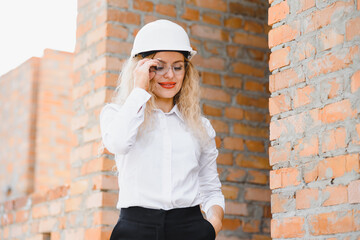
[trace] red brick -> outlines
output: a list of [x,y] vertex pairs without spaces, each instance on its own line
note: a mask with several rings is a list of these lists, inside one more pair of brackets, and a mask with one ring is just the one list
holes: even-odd
[[217,25],[220,26],[221,24],[221,20],[222,16],[223,15],[212,12],[208,12],[210,13],[203,13],[202,16],[202,20],[205,24],[206,23],[213,25]]
[[112,225],[117,222],[119,215],[117,211],[102,210],[94,212],[93,217],[93,225],[98,225],[103,224]]
[[351,80],[351,92],[354,93],[360,88],[360,70],[356,72],[352,75]]
[[221,89],[210,88],[206,88],[202,87],[201,90],[201,97],[204,99],[212,100],[216,101],[227,102],[229,103],[231,99],[231,96],[223,90]]
[[348,188],[348,197],[349,203],[360,203],[360,180],[356,180],[349,183]]
[[284,94],[280,94],[280,95],[269,98],[269,108],[270,114],[271,116],[284,112],[291,110],[291,101],[290,97]]
[[175,5],[165,4],[156,4],[155,7],[156,12],[162,15],[164,15],[168,16],[173,17],[175,18],[177,14],[176,12],[176,8]]
[[337,1],[323,9],[316,11],[312,12],[310,16],[304,21],[305,25],[305,33],[316,30],[325,26],[331,23],[333,23],[339,20],[341,19],[339,19],[342,15],[337,14],[341,11],[344,15],[345,14],[353,10],[352,5],[354,5],[353,1],[349,2],[347,2]]
[[232,64],[233,72],[246,75],[257,77],[264,77],[265,75],[265,69],[252,66],[251,65],[240,62],[236,62]]
[[235,88],[241,88],[242,86],[242,79],[239,77],[224,76],[225,84],[226,87]]
[[107,0],[107,4],[110,6],[114,6],[120,8],[128,8],[128,1],[126,0]]
[[228,185],[222,185],[221,189],[223,194],[224,194],[225,199],[237,199],[239,190],[237,187]]
[[221,30],[222,29],[207,26],[196,24],[195,24],[190,27],[191,33],[192,35],[197,36],[203,38],[214,40],[223,41],[228,41],[229,37],[229,32]]
[[290,210],[294,210],[295,208],[293,207],[294,209],[289,209],[287,208],[292,207],[294,201],[294,200],[293,196],[285,195],[281,194],[277,194],[273,193],[271,196],[271,212],[273,213],[277,213],[286,212]]
[[227,169],[228,174],[226,178],[227,181],[234,182],[244,182],[246,175],[246,171],[241,169],[232,168],[228,168],[230,169]]
[[286,66],[290,64],[290,60],[289,55],[290,51],[290,47],[286,47],[275,51],[270,54],[269,67],[270,71],[272,71],[275,69],[280,68]]
[[77,181],[72,181],[71,185],[70,186],[70,195],[75,195],[84,193],[88,188],[89,185],[88,180],[81,180]]
[[226,203],[225,214],[231,215],[244,216],[248,216],[248,210],[247,205],[246,203],[242,203],[234,202],[227,201]]
[[226,1],[220,0],[187,0],[186,3],[189,4],[194,5],[198,7],[212,9],[217,11],[221,11],[223,12],[227,11],[227,5]]
[[108,21],[112,21],[119,22],[125,24],[141,25],[140,24],[141,22],[140,15],[136,13],[130,12],[126,12],[120,11],[116,9],[106,9],[107,13],[106,14],[106,20]]
[[331,48],[344,42],[344,35],[338,33],[336,29],[334,28],[325,28],[327,29],[323,30],[319,33],[318,40],[320,44],[319,51],[323,51]]
[[115,165],[115,163],[114,161],[104,157],[100,158],[98,158],[85,163],[82,167],[81,170],[82,175],[85,175],[91,173],[105,171],[111,171]]
[[36,219],[44,217],[49,215],[49,213],[48,206],[46,205],[42,205],[38,206],[34,206],[32,209],[32,218]]
[[252,219],[252,220],[245,222],[243,222],[243,224],[242,228],[244,232],[251,233],[256,233],[260,231],[260,220]]
[[319,162],[317,171],[315,177],[319,179],[319,180],[333,178],[341,177],[342,176],[346,173],[353,171],[358,172],[360,168],[359,165],[359,159],[358,161],[359,155],[357,154],[351,154],[347,155],[343,155],[330,158],[327,158],[320,162]]
[[280,3],[270,7],[268,10],[268,25],[271,25],[284,19],[289,13],[289,6],[287,2],[288,1],[283,1]]
[[238,94],[236,98],[237,102],[239,105],[252,106],[260,108],[268,108],[268,99],[266,98],[256,97],[258,98],[249,97],[242,94]]
[[245,193],[245,200],[250,201],[255,201],[270,202],[270,198],[271,192],[269,189],[253,188],[246,188]]
[[307,66],[310,72],[309,77],[309,78],[313,78],[313,77],[332,72],[334,72],[347,67],[353,63],[353,58],[359,54],[359,48],[360,47],[356,46],[354,47],[346,48],[342,48],[342,49],[336,52],[331,52],[317,59],[310,61]]
[[260,92],[264,92],[264,84],[262,83],[257,82],[253,81],[249,81],[249,80],[245,82],[244,86],[244,90],[249,91]]
[[310,233],[315,236],[330,234],[342,233],[355,231],[356,224],[354,222],[354,216],[352,211],[342,211],[337,212],[333,211],[335,212],[323,213],[314,215],[309,217]]
[[248,170],[248,175],[246,181],[247,182],[251,183],[264,185],[268,184],[269,180],[269,178],[267,174],[266,174],[262,171]]
[[297,84],[297,83],[304,82],[305,78],[302,72],[303,71],[296,71],[292,68],[291,68],[272,75],[270,75],[269,84],[269,88],[270,92],[274,92]]
[[296,209],[302,209],[311,208],[315,208],[318,200],[319,200],[319,190],[315,188],[309,188],[307,189],[303,189],[296,191]]
[[192,59],[193,62],[196,66],[210,69],[217,70],[223,70],[225,66],[225,62],[224,59],[220,58],[213,57],[205,58],[204,58],[198,54]]
[[255,18],[259,18],[264,19],[266,15],[266,8],[256,7],[253,6],[248,4],[245,2],[230,2],[229,5],[229,9],[231,14],[242,16],[247,16]]
[[245,119],[249,121],[258,122],[263,122],[266,117],[268,116],[268,114],[264,115],[263,113],[252,111],[244,111],[245,114],[244,115]]
[[28,221],[29,217],[29,210],[21,210],[19,211],[18,211],[14,214],[16,214],[15,220],[16,218],[16,223],[22,223]]
[[207,104],[204,104],[202,108],[205,115],[216,116],[221,117],[222,115],[222,108],[221,108]]
[[71,212],[80,210],[83,204],[83,201],[82,196],[77,196],[79,197],[73,197],[65,200],[65,212]]
[[217,164],[230,165],[234,164],[233,163],[233,158],[232,153],[219,153],[219,155],[217,159]]
[[245,124],[239,123],[234,123],[234,127],[233,129],[234,133],[242,135],[258,137],[268,138],[268,130],[267,128],[253,127],[250,126]]
[[288,42],[293,40],[297,37],[298,37],[300,33],[299,34],[298,25],[300,24],[292,24],[290,25],[283,25],[277,28],[270,30],[268,37],[269,44],[269,48],[271,48],[280,44]]
[[243,21],[243,19],[241,18],[235,17],[231,17],[226,19],[225,18],[224,23],[225,27],[233,28],[237,29],[241,28]]
[[133,3],[133,7],[134,9],[146,12],[152,12],[154,8],[154,4],[153,3],[149,1],[139,0],[134,0]]
[[133,43],[123,42],[117,41],[109,39],[106,39],[98,43],[97,44],[96,48],[97,50],[97,55],[100,56],[103,54],[107,53],[122,54],[126,55],[130,55],[132,44]]
[[205,85],[206,84],[217,86],[221,86],[221,79],[219,74],[208,72],[202,72],[202,81]]
[[281,168],[283,169],[279,169],[270,171],[270,189],[282,188],[290,186],[295,186],[300,184],[299,178],[300,179],[299,171],[295,168]]
[[332,129],[322,134],[322,144],[321,148],[322,152],[326,152],[331,151],[338,149],[345,148],[346,146],[346,130],[343,128],[338,128],[336,129]]
[[186,7],[185,6],[185,10],[182,16],[183,19],[194,21],[198,21],[200,17],[200,14],[198,10]]
[[304,225],[305,221],[304,217],[300,217],[296,216],[297,217],[290,217],[279,219],[272,219],[271,222],[271,237],[274,238],[302,238],[305,234],[306,230],[305,232]]
[[240,120],[243,119],[244,115],[244,110],[240,108],[230,107],[225,109],[225,116],[228,118]]
[[315,0],[300,0],[300,2],[299,0],[300,4],[299,8],[297,12],[298,13],[302,12],[313,7],[315,7]]
[[262,141],[249,140],[245,140],[245,143],[248,150],[252,152],[265,152],[264,142]]
[[258,23],[253,21],[247,20],[245,20],[244,23],[244,27],[242,28],[246,31],[255,33],[259,33],[259,34],[263,33],[267,33],[268,32],[264,32],[264,25]]
[[241,222],[242,224],[241,220],[237,219],[234,219],[224,218],[222,224],[222,230],[229,230],[233,231],[241,227]]
[[345,186],[340,185],[338,186],[328,186],[322,191],[322,195],[327,199],[323,202],[322,206],[329,206],[341,204],[349,202],[348,201],[348,196],[347,187]]
[[299,157],[307,157],[317,155],[319,152],[319,145],[318,136],[316,135],[312,135],[314,136],[303,138],[305,139],[300,139],[298,140],[298,144],[294,146],[295,159],[297,159]]
[[233,42],[239,44],[243,45],[248,46],[256,47],[266,49],[268,48],[267,38],[253,35],[245,33],[235,32],[235,34],[233,38]]
[[316,89],[312,86],[310,85],[303,88],[301,88],[296,90],[296,94],[293,100],[294,104],[294,108],[300,107],[305,105],[309,104],[314,101],[314,97],[312,95],[314,94],[315,90]]
[[238,150],[243,150],[244,148],[244,140],[241,138],[229,137],[225,137],[224,140],[224,147],[225,149]]
[[270,165],[273,165],[279,163],[288,161],[290,157],[291,148],[291,144],[288,142],[283,145],[281,145],[269,147],[269,153]]
[[93,192],[86,200],[86,204],[85,202],[86,208],[109,207],[117,206],[116,205],[118,199],[118,195],[117,193],[105,192]]
[[248,168],[267,169],[269,170],[271,167],[269,166],[269,162],[267,157],[263,157],[247,155],[247,156],[240,154],[238,154],[235,161],[238,166]]
[[225,122],[220,120],[211,120],[211,123],[216,132],[221,133],[227,133],[229,132],[229,128],[228,123]]
[[343,121],[349,118],[355,118],[356,116],[356,110],[352,110],[352,107],[350,102],[347,98],[345,100],[327,105],[322,109],[320,113],[321,115],[321,121],[325,123],[331,123],[339,121]]

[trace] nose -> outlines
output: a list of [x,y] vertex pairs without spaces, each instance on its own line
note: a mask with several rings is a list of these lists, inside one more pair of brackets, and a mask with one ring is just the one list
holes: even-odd
[[172,66],[171,68],[170,66],[168,70],[164,75],[165,78],[170,78],[170,79],[174,77],[174,74]]

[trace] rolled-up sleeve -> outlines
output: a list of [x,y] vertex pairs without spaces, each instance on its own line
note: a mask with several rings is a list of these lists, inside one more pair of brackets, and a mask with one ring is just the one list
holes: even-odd
[[224,197],[221,191],[221,183],[218,176],[216,160],[218,155],[218,151],[216,147],[215,138],[216,133],[208,120],[204,118],[203,121],[208,133],[210,137],[210,141],[202,147],[202,152],[200,158],[200,171],[199,173],[200,189],[203,201],[202,206],[203,211],[208,215],[208,211],[212,206],[217,205],[221,206],[225,212],[225,202]]
[[101,111],[100,116],[100,128],[103,142],[105,147],[113,154],[126,154],[131,148],[135,142],[139,127],[144,122],[144,113],[146,106],[146,102],[150,99],[151,95],[143,89],[139,88],[134,88],[122,106],[114,103],[106,104]]

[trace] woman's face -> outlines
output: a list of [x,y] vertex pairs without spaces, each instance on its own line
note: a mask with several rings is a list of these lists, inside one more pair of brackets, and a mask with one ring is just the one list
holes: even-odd
[[151,71],[157,72],[152,80],[152,92],[159,98],[173,98],[181,89],[183,81],[185,74],[185,66],[184,57],[182,53],[176,52],[157,52],[153,58],[159,60],[159,64],[158,64],[157,68],[151,68]]

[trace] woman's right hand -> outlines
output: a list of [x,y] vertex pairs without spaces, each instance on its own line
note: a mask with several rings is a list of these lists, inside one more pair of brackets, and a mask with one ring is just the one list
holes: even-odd
[[154,77],[156,73],[154,72],[150,72],[150,67],[152,66],[156,66],[159,62],[158,60],[154,59],[144,58],[137,63],[137,65],[134,70],[134,86],[137,87],[142,88],[148,91],[149,87],[149,83]]

